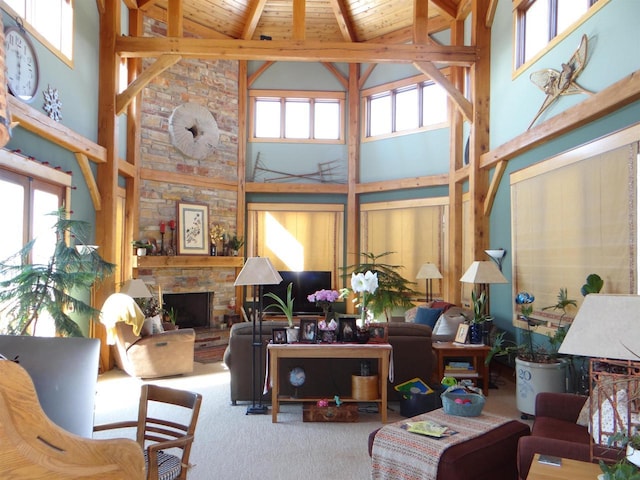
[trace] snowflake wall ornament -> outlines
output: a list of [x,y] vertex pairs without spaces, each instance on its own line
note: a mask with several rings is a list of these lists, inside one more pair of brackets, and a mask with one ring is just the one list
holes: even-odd
[[57,89],[52,89],[49,84],[46,90],[43,90],[43,93],[45,101],[43,108],[50,118],[57,122],[61,121],[61,109],[62,105],[60,101]]

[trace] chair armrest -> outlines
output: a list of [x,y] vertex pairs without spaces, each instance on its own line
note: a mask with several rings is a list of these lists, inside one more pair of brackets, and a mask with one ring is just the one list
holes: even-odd
[[536,398],[535,411],[535,416],[555,418],[573,423],[577,421],[580,411],[584,405],[588,397],[580,395],[564,393],[556,393],[544,392],[538,394]]
[[94,432],[110,430],[118,429],[131,428],[137,428],[139,422],[135,421],[119,421],[121,422],[116,422],[105,424],[94,426],[93,429]]

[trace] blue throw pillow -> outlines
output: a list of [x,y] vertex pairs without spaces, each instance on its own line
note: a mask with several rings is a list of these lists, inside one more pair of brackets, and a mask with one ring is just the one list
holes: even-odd
[[444,309],[438,308],[419,307],[416,314],[415,318],[414,323],[428,325],[433,329],[438,319],[442,313]]

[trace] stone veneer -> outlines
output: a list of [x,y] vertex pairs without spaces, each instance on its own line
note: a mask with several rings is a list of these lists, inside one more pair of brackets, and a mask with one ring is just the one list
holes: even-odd
[[[210,189],[171,182],[172,174],[177,173],[218,180],[237,182],[238,130],[238,63],[234,61],[213,61],[188,58],[181,61],[154,79],[143,91],[141,111],[141,168],[166,172],[165,181],[141,180],[139,206],[139,238],[154,238],[160,243],[159,223],[176,218],[177,201],[182,201],[207,204],[209,208],[209,224],[223,224],[227,233],[236,234],[237,195],[235,191]],[[208,267],[204,268],[170,268],[138,269],[138,276],[150,285],[161,286],[164,293],[215,291],[212,324],[224,312],[235,292],[233,285],[236,269]],[[210,110],[218,125],[221,138],[212,155],[204,160],[198,160],[185,156],[171,144],[168,126],[169,118],[175,108],[187,102],[192,102],[205,106]],[[166,24],[148,20],[145,24],[145,35],[165,34]],[[167,225],[165,247],[171,237]],[[143,68],[148,67],[154,60],[146,60]]]

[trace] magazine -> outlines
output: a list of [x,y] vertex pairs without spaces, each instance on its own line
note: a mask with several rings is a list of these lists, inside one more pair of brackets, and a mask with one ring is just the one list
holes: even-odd
[[408,422],[401,425],[401,427],[409,432],[427,436],[437,438],[441,438],[450,436],[458,432],[456,432],[451,430],[447,427],[428,420]]

